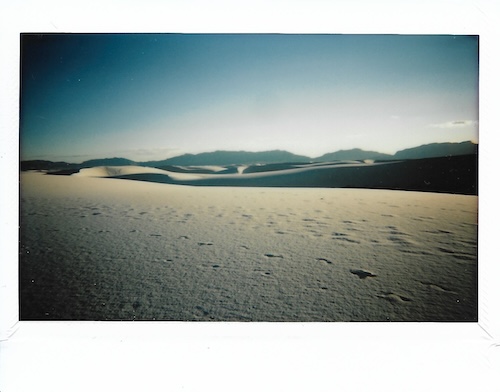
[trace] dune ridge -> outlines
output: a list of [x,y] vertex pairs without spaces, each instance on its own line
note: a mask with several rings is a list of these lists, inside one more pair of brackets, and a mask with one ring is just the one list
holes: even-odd
[[79,176],[103,177],[171,184],[199,186],[268,187],[351,188],[386,189],[452,193],[478,195],[477,178],[477,157],[473,155],[464,156],[410,160],[377,162],[369,161],[346,161],[311,163],[290,163],[246,165],[191,167],[169,167],[164,169],[136,166],[107,166],[80,170]]
[[74,176],[79,177],[109,177],[129,175],[149,173],[163,174],[168,175],[168,172],[164,170],[150,167],[137,166],[133,165],[127,166],[99,166],[90,168],[80,169],[78,173],[71,174]]

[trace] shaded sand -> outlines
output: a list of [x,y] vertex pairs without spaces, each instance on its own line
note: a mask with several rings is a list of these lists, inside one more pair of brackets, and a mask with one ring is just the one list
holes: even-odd
[[24,171],[21,175],[21,213],[20,282],[21,320],[67,319],[72,320],[154,320],[288,321],[477,321],[477,196],[365,189],[198,187],[84,176],[53,176]]
[[[344,161],[313,163],[286,163],[243,165],[184,167],[180,166],[169,166],[157,168],[134,166],[99,167],[81,169],[78,176],[105,177],[183,185],[249,187],[300,187],[378,189],[405,190],[477,195],[477,155],[460,156],[398,161],[374,162],[369,160],[363,161]],[[71,170],[61,170],[50,174],[73,174]]]

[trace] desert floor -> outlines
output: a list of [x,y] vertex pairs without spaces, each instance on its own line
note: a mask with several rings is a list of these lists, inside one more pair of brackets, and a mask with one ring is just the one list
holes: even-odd
[[477,321],[478,292],[477,279],[477,196],[385,190],[303,188],[199,187],[81,176],[56,176],[35,172],[22,172],[21,177],[20,225],[20,320],[136,320],[243,321]]

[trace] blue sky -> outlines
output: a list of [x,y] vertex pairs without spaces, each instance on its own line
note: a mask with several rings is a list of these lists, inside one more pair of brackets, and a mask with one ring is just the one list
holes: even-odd
[[73,35],[23,35],[21,44],[21,118],[20,125],[21,159],[44,159],[77,162],[93,158],[118,156],[140,161],[162,159],[181,154],[218,150],[239,150],[258,151],[281,149],[313,157],[341,149],[360,148],[388,153],[426,143],[478,140],[478,38],[469,36],[342,35],[268,35],[262,34],[208,35],[161,34]]

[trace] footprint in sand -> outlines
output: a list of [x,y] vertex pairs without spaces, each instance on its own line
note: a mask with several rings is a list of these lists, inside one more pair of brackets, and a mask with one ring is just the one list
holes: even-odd
[[357,275],[360,279],[364,279],[368,277],[376,277],[377,275],[365,270],[359,269],[350,269],[350,272],[355,275]]
[[347,234],[338,232],[334,232],[333,234],[332,232],[332,237],[331,239],[335,240],[344,241],[346,242],[360,244],[360,241],[349,238]]
[[197,312],[197,316],[207,316],[209,315],[209,311],[204,308],[205,307],[200,306],[196,306],[195,309],[196,314]]
[[398,303],[411,302],[411,299],[407,297],[391,292],[386,292],[376,296],[379,298],[381,298],[389,301],[394,303]]
[[387,239],[397,246],[404,248],[406,248],[414,246],[413,242],[412,241],[405,238],[403,237],[407,234],[394,234],[396,235],[391,235],[387,236]]
[[454,254],[455,252],[456,251],[447,248],[441,247],[437,247],[437,251],[438,250],[443,253],[450,254]]
[[457,294],[456,292],[445,288],[436,284],[430,283],[432,282],[427,282],[421,281],[420,283],[434,290],[441,292],[452,294]]
[[458,252],[454,250],[443,247],[437,247],[437,250],[443,253],[451,256],[455,258],[460,261],[474,261],[477,259],[477,255],[468,253]]
[[476,255],[460,254],[453,254],[453,257],[459,261],[459,262],[470,261],[475,261],[477,260],[477,256]]
[[283,256],[281,255],[277,255],[269,253],[265,254],[266,257],[271,258],[282,258],[283,260]]
[[391,235],[395,235],[408,236],[408,234],[401,231],[396,227],[391,225],[384,227],[389,230],[386,232]]

